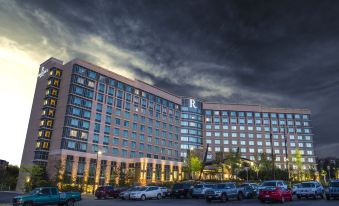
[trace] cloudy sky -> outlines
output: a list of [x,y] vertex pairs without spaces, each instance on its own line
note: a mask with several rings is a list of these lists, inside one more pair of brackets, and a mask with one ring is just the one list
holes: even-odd
[[60,59],[66,62],[77,57],[94,63],[131,78],[140,79],[180,95],[196,96],[207,100],[228,103],[248,103],[279,107],[308,108],[312,109],[316,149],[317,154],[323,156],[339,156],[339,127],[338,123],[339,111],[339,1],[262,1],[258,0],[248,1],[239,0],[235,1],[166,0],[158,1],[153,0],[89,1],[12,1],[0,0],[0,126],[1,130],[0,159],[5,159],[14,164],[20,164],[22,151],[39,67],[40,63],[52,56]]

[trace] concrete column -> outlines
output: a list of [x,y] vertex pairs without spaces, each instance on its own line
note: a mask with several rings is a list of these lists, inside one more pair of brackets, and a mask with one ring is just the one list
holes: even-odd
[[156,162],[153,162],[152,165],[152,179],[151,177],[152,181],[152,182],[156,182]]
[[165,180],[165,164],[163,161],[161,164],[161,182],[164,182]]
[[111,165],[111,161],[107,161],[106,168],[105,180],[105,184],[109,184],[110,180],[110,175]]
[[173,181],[173,164],[171,161],[170,166],[170,181]]
[[77,175],[78,165],[79,157],[77,156],[73,156],[73,162],[71,175],[72,183],[73,187],[76,182]]

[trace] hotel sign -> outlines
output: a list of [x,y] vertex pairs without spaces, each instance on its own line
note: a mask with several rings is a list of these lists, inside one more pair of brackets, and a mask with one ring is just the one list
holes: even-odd
[[194,99],[189,99],[189,107],[197,109],[196,102]]
[[48,69],[44,69],[46,68],[42,66],[38,75],[39,78],[43,77],[47,72],[48,74]]

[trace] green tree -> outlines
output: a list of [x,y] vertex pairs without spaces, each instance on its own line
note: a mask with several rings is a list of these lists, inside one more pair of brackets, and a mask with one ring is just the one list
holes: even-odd
[[25,191],[29,191],[37,187],[50,186],[51,184],[51,182],[49,181],[47,173],[44,167],[34,164],[30,165],[22,166],[20,169],[25,173],[28,175],[26,180],[25,183]]
[[298,147],[295,151],[294,158],[295,156],[295,161],[297,176],[298,181],[300,181],[302,176],[303,171],[303,167],[302,156],[301,152]]
[[14,165],[8,165],[8,166],[2,169],[1,167],[0,170],[0,190],[4,189],[5,190],[11,190],[15,189],[19,173],[19,167]]
[[202,163],[200,159],[198,158],[200,157],[195,156],[191,156],[190,161],[190,169],[193,175],[191,175],[195,177],[196,173],[200,171],[202,167]]
[[225,155],[224,168],[229,172],[231,179],[234,179],[237,172],[240,171],[241,165],[241,157],[240,153],[239,148],[236,149],[238,150],[234,152],[232,151],[230,152]]

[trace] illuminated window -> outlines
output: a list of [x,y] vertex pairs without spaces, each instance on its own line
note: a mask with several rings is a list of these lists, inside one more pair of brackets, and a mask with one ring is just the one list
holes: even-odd
[[43,142],[43,146],[41,146],[45,149],[48,149],[49,147],[49,142]]
[[59,80],[54,80],[53,83],[54,86],[58,87],[59,85]]
[[48,103],[48,101],[46,99],[44,102],[44,105],[47,105]]
[[43,110],[42,113],[42,115],[45,115],[46,114],[46,110]]
[[47,126],[50,127],[52,126],[53,122],[52,120],[48,120],[47,122]]
[[48,80],[48,85],[51,85],[52,81],[50,80]]
[[40,142],[36,142],[36,148],[39,148],[40,146]]
[[44,132],[40,131],[38,133],[38,137],[41,137],[43,133]]
[[51,95],[52,93],[53,96],[57,96],[58,95],[58,91],[56,89],[52,89]]
[[50,100],[50,105],[55,106],[56,106],[56,101],[53,99]]
[[45,131],[45,137],[48,137],[49,138],[51,134],[50,131]]
[[61,76],[61,71],[58,69],[55,70],[55,75],[59,77]]
[[54,110],[52,109],[51,108],[48,112],[48,116],[54,117]]
[[77,133],[79,133],[75,130],[70,130],[70,136],[75,137],[77,137]]
[[40,126],[43,126],[44,124],[44,120],[41,120],[40,122]]

